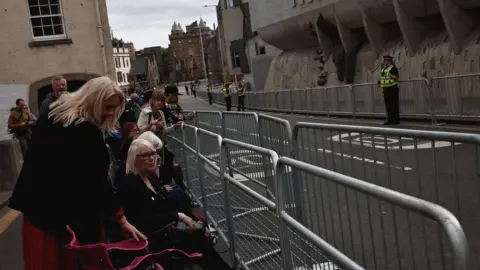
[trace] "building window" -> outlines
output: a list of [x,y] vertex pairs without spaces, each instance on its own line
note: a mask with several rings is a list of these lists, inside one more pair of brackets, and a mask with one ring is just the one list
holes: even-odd
[[129,65],[129,59],[127,57],[125,61],[126,61],[126,67],[130,66]]
[[194,55],[194,48],[190,48],[192,47],[188,48],[188,53],[190,56]]
[[225,0],[225,8],[230,8],[234,7],[234,1],[232,0]]
[[265,46],[261,45],[259,45],[256,41],[255,44],[255,49],[257,57],[259,55],[265,55],[266,53]]
[[65,33],[63,17],[61,9],[60,0],[28,0],[29,11],[31,24],[32,27],[33,39],[38,40],[61,39],[66,37]]
[[126,67],[125,58],[126,57],[122,57],[123,67]]
[[123,81],[123,76],[122,72],[117,72],[117,79],[118,83],[122,83]]
[[237,52],[231,52],[232,68],[239,68],[240,66],[240,54]]

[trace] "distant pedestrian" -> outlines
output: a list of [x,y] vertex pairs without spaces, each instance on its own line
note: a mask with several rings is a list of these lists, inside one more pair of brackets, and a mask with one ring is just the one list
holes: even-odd
[[189,95],[189,89],[188,85],[185,85],[185,90],[187,95]]
[[212,101],[212,94],[213,90],[211,86],[209,84],[207,87],[207,92],[209,103],[211,106],[213,102]]
[[245,93],[243,85],[240,83],[238,88],[237,88],[238,106],[238,111],[245,111]]
[[34,123],[32,116],[27,107],[23,99],[16,99],[16,107],[12,110],[8,119],[8,127],[11,133],[13,133],[20,144],[23,156],[25,157],[31,140],[31,127]]
[[397,68],[393,63],[393,57],[388,55],[383,57],[384,61],[384,66],[381,71],[381,74],[379,82],[380,86],[383,90],[383,94],[387,116],[387,120],[383,125],[397,125],[400,123],[399,112],[399,87],[398,89],[399,72]]
[[52,88],[53,92],[49,93],[46,97],[41,104],[40,108],[39,117],[44,114],[47,115],[50,109],[50,105],[55,101],[63,94],[67,92],[67,80],[62,76],[57,76],[52,79]]
[[225,84],[222,90],[224,94],[224,100],[226,105],[226,109],[227,111],[231,111],[232,102],[231,97],[230,87],[230,83],[226,83],[228,84]]

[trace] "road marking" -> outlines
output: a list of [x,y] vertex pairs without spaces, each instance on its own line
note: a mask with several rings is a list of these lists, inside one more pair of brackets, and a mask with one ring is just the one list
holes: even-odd
[[13,210],[9,210],[0,220],[0,235],[14,222],[21,213],[22,212],[17,211],[12,209]]
[[[375,148],[379,149],[400,150],[400,142],[399,138],[395,137],[386,137],[382,135],[373,135],[373,142],[372,139],[372,135],[368,134],[362,134],[354,132],[352,133],[346,133],[338,135],[333,136],[327,139],[334,141],[334,142],[351,143],[355,145],[361,145],[363,142],[363,146],[369,147],[373,147],[375,144]],[[432,142],[430,141],[418,143],[415,149],[414,138],[402,137],[402,150],[413,150],[417,149],[419,150],[428,149],[432,149]],[[435,141],[435,148],[451,147],[452,143],[445,141]],[[347,137],[354,137],[356,136],[359,138],[354,138],[350,139]],[[459,145],[462,143],[454,143],[453,145]],[[378,140],[380,143],[373,143]],[[386,141],[387,147],[385,147],[385,139]],[[410,145],[403,145],[407,143]],[[361,137],[362,140],[360,140],[360,135]]]
[[313,265],[313,269],[312,267],[308,267],[304,266],[295,267],[294,270],[305,270],[309,269],[316,270],[324,270],[329,269],[333,270],[337,270],[341,269],[339,268],[331,262],[326,262],[322,263]]
[[[386,165],[384,162],[380,161],[377,160],[377,161],[366,158],[363,158],[355,156],[349,155],[351,154],[334,153],[330,150],[326,149],[317,149],[317,151],[322,152],[329,153],[327,154],[332,154],[332,153],[337,156],[349,158],[356,160],[379,165]],[[388,165],[391,167],[395,169],[409,171],[413,170],[413,168],[409,167],[403,167],[392,165]]]

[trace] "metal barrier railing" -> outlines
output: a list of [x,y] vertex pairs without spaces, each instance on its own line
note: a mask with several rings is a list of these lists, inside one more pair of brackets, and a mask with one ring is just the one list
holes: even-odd
[[[174,148],[185,153],[175,153],[182,158],[188,176],[193,180],[188,185],[194,197],[204,209],[205,214],[219,232],[240,264],[247,269],[279,268],[284,269],[309,269],[343,267],[354,261],[344,259],[348,256],[368,269],[474,269],[467,266],[468,247],[463,231],[455,217],[441,206],[409,196],[414,195],[428,200],[436,191],[421,187],[422,193],[413,193],[408,189],[398,190],[399,186],[419,184],[422,179],[400,178],[396,183],[388,185],[379,181],[389,175],[384,169],[378,168],[381,164],[375,158],[372,168],[367,169],[360,179],[374,183],[369,183],[347,176],[349,172],[338,168],[351,168],[352,164],[341,163],[345,159],[352,158],[354,152],[344,153],[337,141],[331,149],[319,147],[314,137],[301,135],[304,129],[315,127],[312,132],[320,132],[319,128],[344,129],[348,127],[305,123],[299,123],[292,132],[287,121],[273,117],[260,115],[256,117],[249,114],[223,113],[222,118],[249,118],[250,124],[244,119],[240,121],[245,129],[258,123],[258,135],[243,140],[260,144],[254,145],[236,140],[238,133],[232,139],[224,138],[210,131],[186,125],[183,129],[183,141],[173,138],[179,146]],[[416,140],[424,139],[448,141],[445,133],[429,135],[426,131],[415,131],[413,150],[424,149],[424,144]],[[337,166],[322,169],[313,165],[325,165],[305,158],[310,156],[330,154]],[[385,138],[406,136],[404,130],[373,129],[356,131],[362,133],[384,134]],[[296,161],[292,163],[290,159],[282,157],[277,163],[276,153],[266,148],[271,146],[281,152],[281,156],[289,156],[289,149],[294,146],[293,157],[307,162]],[[467,222],[467,233],[476,241],[474,223]],[[461,143],[476,142],[477,138],[471,135],[463,135]],[[258,171],[249,178],[238,175],[237,171]],[[299,147],[301,140],[314,138],[306,147]],[[345,269],[363,269],[354,263]],[[327,156],[320,161],[328,164],[332,158]],[[467,209],[473,219],[479,215]],[[363,145],[365,140],[360,137],[359,144]],[[479,209],[470,203],[469,209]],[[196,139],[192,140],[189,134],[194,134]],[[205,126],[210,127],[217,125],[213,123]],[[347,175],[336,174],[335,170]],[[478,244],[472,243],[472,250]],[[397,149],[405,149],[401,144]],[[190,143],[195,140],[195,147]],[[251,250],[258,245],[258,250]],[[346,137],[339,136],[340,141]],[[392,150],[391,144],[387,149]]]
[[[262,111],[289,113],[310,114],[330,116],[371,117],[385,117],[385,107],[381,88],[375,83],[363,83],[359,84],[300,89],[250,92],[245,93],[245,104],[246,108]],[[402,116],[429,119],[436,125],[438,119],[463,120],[468,119],[477,121],[480,116],[480,110],[477,105],[480,101],[480,73],[475,74],[453,75],[441,77],[433,77],[430,81],[424,78],[412,79],[399,82],[400,94],[400,112]],[[224,104],[223,93],[213,92],[213,103]],[[232,98],[233,110],[237,105],[237,96],[233,93]],[[201,92],[200,98],[207,99],[206,93]]]

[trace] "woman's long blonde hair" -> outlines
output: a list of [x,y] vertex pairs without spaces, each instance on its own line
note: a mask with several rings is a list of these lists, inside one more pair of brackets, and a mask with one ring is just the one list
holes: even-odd
[[[90,80],[81,87],[78,91],[71,93],[65,93],[56,101],[50,106],[51,110],[48,117],[53,118],[55,123],[59,122],[66,126],[85,121],[97,124],[102,131],[111,133],[116,131],[118,121],[125,107],[124,95],[118,84],[107,77],[99,77]],[[103,102],[116,94],[120,99],[120,106],[115,109],[114,117],[105,121],[102,120]]]

